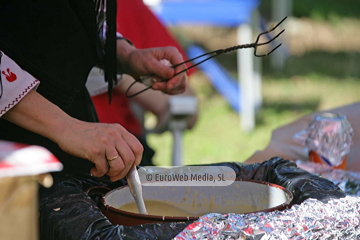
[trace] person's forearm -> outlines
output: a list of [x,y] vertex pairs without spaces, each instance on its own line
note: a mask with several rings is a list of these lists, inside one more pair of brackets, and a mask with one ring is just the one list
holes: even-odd
[[110,176],[110,180],[116,181],[126,176],[133,164],[139,165],[142,157],[143,148],[140,142],[131,134],[118,124],[93,123],[81,121],[71,117],[64,112],[58,107],[33,90],[32,90],[15,106],[4,115],[3,118],[19,126],[48,138],[57,144],[65,152],[74,156],[86,159],[93,163],[95,167],[90,171],[96,178],[106,174]]
[[[151,112],[157,116],[161,115],[167,108],[168,100],[170,96],[161,92],[150,89],[146,91],[132,98],[132,99],[144,109]],[[120,93],[124,94],[129,86],[134,82],[133,78],[127,75],[124,75],[118,86],[115,90],[120,92]],[[145,85],[140,83],[135,83],[131,88],[129,92],[130,96],[131,95],[138,92],[142,90],[147,87]]]
[[130,68],[128,65],[128,59],[131,52],[136,49],[133,45],[129,44],[125,39],[118,39],[116,43],[117,64],[117,69],[118,73],[132,74],[132,73],[129,68]]
[[[171,96],[158,91],[152,90],[154,89],[150,89],[138,95],[131,98],[137,103],[144,109],[151,112],[157,116],[159,116],[167,110],[168,106],[168,101]],[[135,81],[131,76],[124,75],[119,84],[114,91],[118,91],[123,94],[127,91],[128,87]],[[134,94],[146,88],[145,84],[137,83],[133,85],[128,93],[130,95]],[[189,86],[187,86],[185,92],[179,95],[186,96],[195,96],[194,90]]]
[[5,114],[3,116],[4,119],[32,132],[39,134],[50,139],[56,143],[56,136],[59,136],[70,122],[79,121],[73,118],[72,118],[64,112],[58,107],[46,99],[34,90],[31,90],[21,101]]
[[[158,119],[159,122],[163,121],[164,119],[168,117],[169,113],[169,99],[171,96],[158,91],[152,90],[154,89],[150,89],[132,98],[135,102],[141,106],[144,110],[152,112]],[[118,86],[116,87],[115,91],[119,91],[120,93],[124,94],[131,83],[135,80],[129,76],[124,75]],[[140,83],[135,83],[132,87],[129,92],[130,96],[131,95],[144,89],[146,86]],[[198,116],[198,111],[188,119],[188,127],[189,129],[193,128],[197,120]],[[182,96],[195,96],[194,90],[188,85],[184,93],[180,94]]]

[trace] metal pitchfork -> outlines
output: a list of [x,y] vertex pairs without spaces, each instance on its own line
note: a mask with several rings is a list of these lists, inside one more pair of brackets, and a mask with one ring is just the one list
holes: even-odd
[[[281,43],[279,44],[266,54],[258,54],[256,49],[260,46],[266,45],[272,42],[283,33],[285,29],[279,32],[276,36],[272,38],[267,42],[259,43],[260,37],[269,33],[273,31],[283,22],[284,22],[287,17],[285,17],[276,25],[272,27],[267,31],[260,33],[257,37],[255,43],[245,44],[239,45],[223,49],[221,49],[209,52],[183,62],[172,66],[173,69],[183,64],[193,61],[197,59],[205,56],[210,55],[210,56],[199,62],[194,64],[179,72],[174,75],[175,76],[188,70],[206,61],[219,55],[224,53],[228,53],[239,49],[250,48],[254,48],[254,56],[258,57],[262,57],[267,56],[273,52],[283,44]],[[144,92],[152,87],[151,85],[140,91],[134,94],[129,95],[129,91],[133,85],[137,82],[141,82],[142,83],[147,82],[148,79],[153,77],[155,75],[149,75],[151,76],[141,77],[133,82],[126,90],[126,97],[131,98],[143,92]],[[165,79],[161,81],[164,82],[168,81],[170,79]]]

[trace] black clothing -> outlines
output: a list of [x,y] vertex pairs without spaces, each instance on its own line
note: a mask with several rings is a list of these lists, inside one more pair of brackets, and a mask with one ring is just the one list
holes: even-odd
[[[22,68],[41,81],[37,92],[59,107],[69,115],[78,119],[90,122],[97,121],[96,113],[90,97],[85,87],[85,83],[90,70],[96,64],[100,62],[96,45],[99,41],[97,31],[95,8],[93,1],[89,0],[13,0],[9,1],[0,1],[0,49],[11,58]],[[64,152],[54,143],[48,139],[28,131],[0,118],[0,139],[43,146],[50,150],[64,165],[64,171],[72,173],[89,172],[93,164],[86,160],[73,157]]]

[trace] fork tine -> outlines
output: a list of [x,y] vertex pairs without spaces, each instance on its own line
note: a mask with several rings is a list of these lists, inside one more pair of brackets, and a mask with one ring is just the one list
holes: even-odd
[[277,28],[280,24],[286,20],[287,16],[285,17],[276,25],[267,32],[270,32]]
[[[262,55],[257,54],[256,50],[255,49],[254,54],[256,57],[261,57],[268,56],[269,55],[282,45],[282,43],[279,44],[269,52],[265,54],[260,54]],[[256,49],[256,47],[254,48]]]
[[273,27],[271,28],[267,31],[263,32],[258,35],[254,44],[254,56],[259,57],[263,57],[268,55],[275,51],[278,48],[282,45],[281,43],[274,48],[269,52],[265,54],[258,54],[257,51],[257,47],[262,46],[268,44],[272,42],[282,34],[285,30],[285,28],[276,35],[269,40],[265,42],[261,43],[259,43],[260,38],[261,36],[269,33],[273,31],[283,22],[284,22],[287,17],[285,17],[277,24]]
[[[268,41],[263,43],[257,43],[256,46],[260,46],[268,44],[273,41],[282,34],[282,33],[286,30],[284,29],[280,32],[274,37]],[[259,36],[260,36],[267,33],[268,32],[263,32],[265,33],[260,33]]]
[[[279,23],[270,29],[266,31],[261,33],[258,35],[256,40],[255,43],[258,43],[260,36],[264,35],[265,34],[269,33],[275,30],[280,24],[286,20],[287,16],[286,17],[282,19]],[[282,30],[279,34],[274,37],[275,38],[276,38],[285,30]],[[267,42],[268,43],[271,41]]]

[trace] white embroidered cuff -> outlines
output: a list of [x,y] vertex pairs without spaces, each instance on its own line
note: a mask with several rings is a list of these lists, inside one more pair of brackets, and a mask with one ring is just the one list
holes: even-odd
[[0,50],[0,117],[3,115],[14,106],[32,89],[36,89],[40,82],[27,72],[20,68],[15,62],[2,52]]

